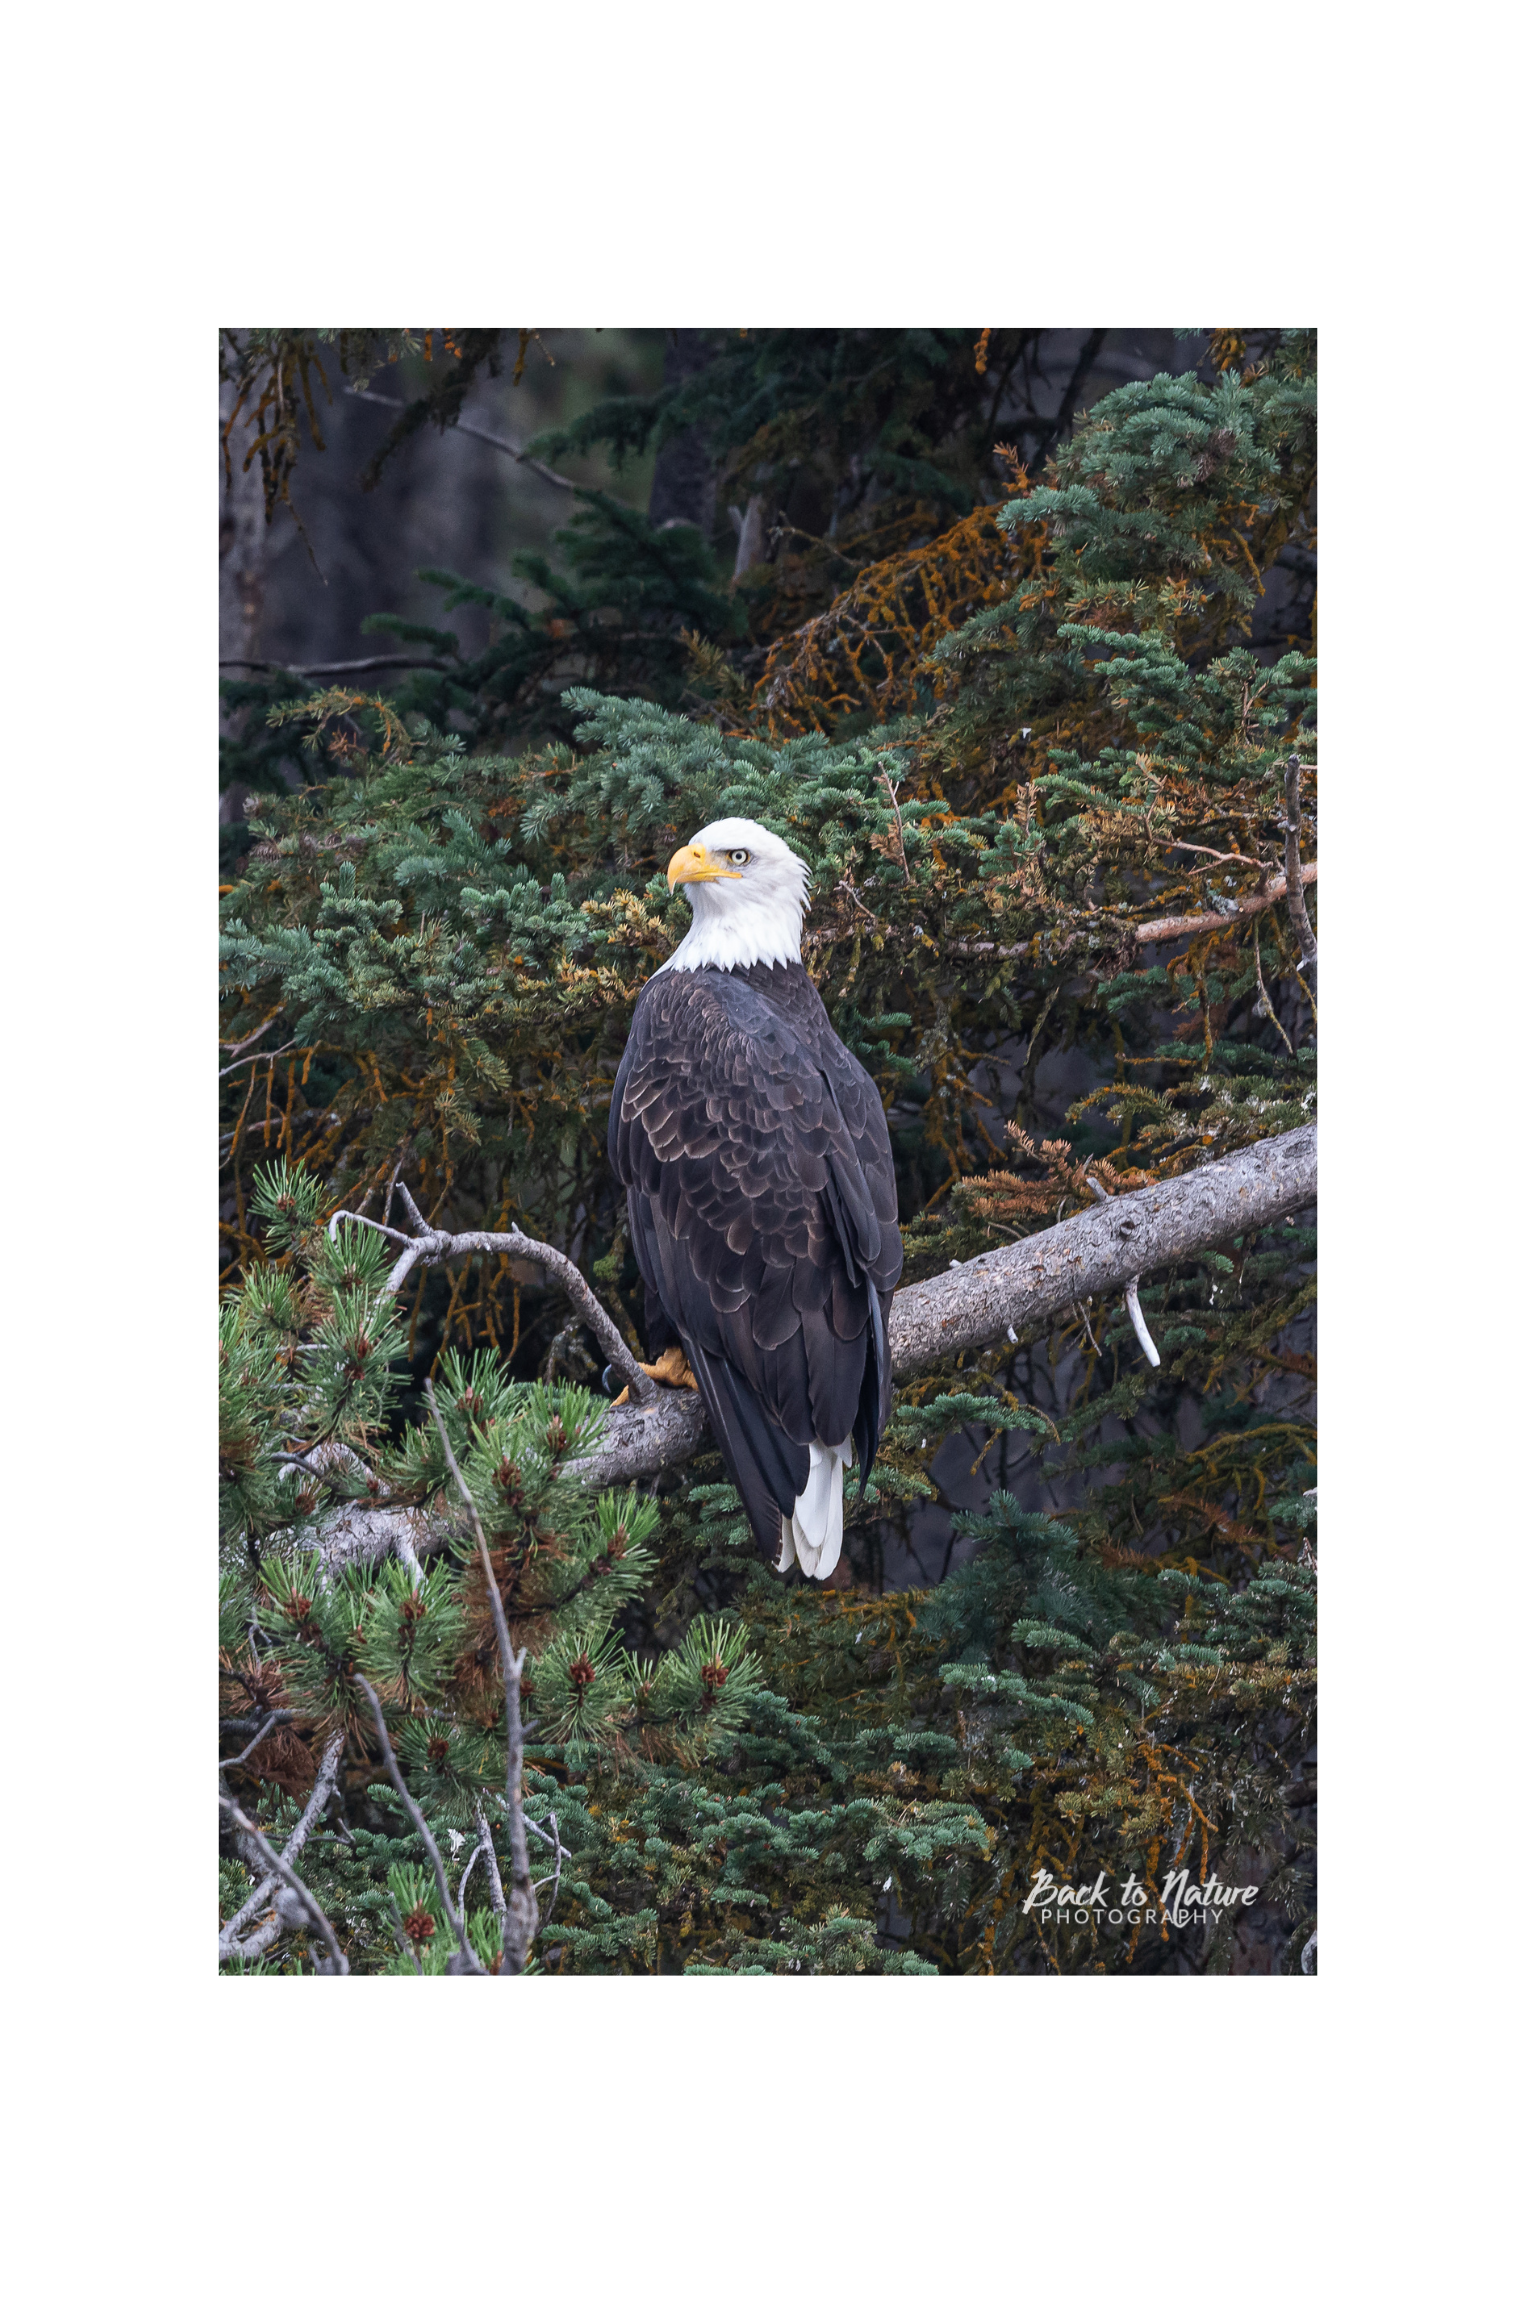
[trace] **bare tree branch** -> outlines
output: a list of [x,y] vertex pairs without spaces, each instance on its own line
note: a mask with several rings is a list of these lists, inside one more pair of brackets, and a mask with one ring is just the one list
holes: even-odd
[[1139,1299],[1138,1276],[1132,1276],[1125,1292],[1125,1302],[1135,1334],[1145,1356],[1152,1367],[1160,1367],[1160,1355],[1148,1329]]
[[1179,840],[1162,840],[1157,843],[1174,850],[1203,855],[1214,860],[1254,869],[1268,869],[1267,860],[1261,857],[1253,857],[1239,852],[1214,850],[1205,845]]
[[493,1907],[499,1915],[505,1916],[506,1902],[490,1826],[477,1799],[475,1812],[480,1845],[486,1853]]
[[[1125,932],[1136,949],[1231,926],[1271,907],[1289,892],[1287,878],[1282,874],[1268,880],[1260,890],[1234,900],[1230,910],[1172,916],[1139,923]],[[946,940],[939,949],[948,957],[1001,959],[1030,957],[1037,949],[1038,938],[1003,945],[985,939],[959,938]],[[812,948],[848,941],[853,931],[842,926],[806,931],[801,943]],[[1316,861],[1299,867],[1300,883],[1309,886],[1319,877]],[[905,930],[913,944],[933,941],[919,924]],[[887,943],[898,940],[902,930],[899,923],[884,927]],[[1101,912],[1096,919],[1112,925],[1116,915]],[[1232,860],[1252,865],[1260,860],[1240,857]]]
[[[1120,1195],[1069,1220],[897,1292],[892,1304],[890,1330],[896,1376],[903,1379],[963,1351],[993,1348],[1088,1297],[1123,1295],[1132,1280],[1286,1216],[1316,1198],[1318,1132],[1313,1124],[1238,1152],[1169,1182]],[[692,1391],[665,1390],[651,1409],[614,1405],[608,1411],[603,1438],[594,1453],[564,1468],[588,1486],[625,1486],[687,1461],[703,1443],[708,1421],[702,1397]],[[394,1547],[394,1512],[352,1503],[344,1508],[345,1527],[323,1540],[328,1561],[378,1558]],[[417,1552],[439,1549],[445,1534],[416,1514],[410,1523]]]
[[[345,1736],[340,1730],[330,1738],[323,1753],[310,1798],[282,1852],[285,1862],[296,1862],[313,1827],[335,1787]],[[251,1915],[272,1898],[269,1885],[263,1881],[219,1933],[219,1960],[254,1952],[255,1946],[242,1946],[236,1941],[239,1931]],[[266,1845],[254,1828],[251,1836],[263,1849]],[[274,1929],[265,1942],[273,1941],[281,1929]]]
[[555,1850],[555,1869],[553,1875],[532,1885],[535,1892],[552,1879],[552,1893],[541,1924],[546,1924],[552,1916],[558,1896],[564,1851],[559,1838],[557,1812],[552,1809],[550,1813],[549,1824],[553,1831]]
[[[326,1941],[335,1964],[328,1974],[344,1978],[349,1968],[331,1924],[293,1868],[317,1817],[334,1791],[344,1737],[340,1729],[325,1748],[309,1801],[280,1858],[236,1803],[219,1794],[219,1803],[262,1865],[295,1893]],[[245,1916],[272,1898],[272,1888],[259,1886],[219,1931],[219,1959],[258,1958],[281,1932],[281,1922],[272,1922],[242,1946],[235,1939]]]
[[272,1012],[262,1023],[246,1036],[236,1042],[221,1042],[220,1045],[233,1055],[237,1056],[250,1047],[269,1030],[283,1012],[280,1006]]
[[682,1390],[664,1393],[652,1415],[632,1406],[610,1407],[602,1440],[593,1455],[567,1465],[564,1470],[587,1485],[610,1487],[646,1480],[671,1465],[685,1462],[698,1451],[709,1425],[702,1395]]
[[465,1865],[459,1882],[457,1907],[460,1923],[465,1921],[465,1901],[469,1879],[475,1865],[484,1853],[484,1844],[478,1837]]
[[552,1831],[540,1825],[532,1818],[527,1815],[525,1810],[524,1822],[526,1830],[534,1833],[539,1839],[552,1848],[559,1848],[558,1826]]
[[1072,420],[1078,395],[1084,386],[1101,351],[1107,331],[1099,329],[1088,331],[1071,376],[1068,381],[1055,415],[1046,426],[1027,463],[1026,471],[1032,478],[1041,471],[1058,436]]
[[272,1062],[298,1045],[297,1040],[291,1040],[275,1049],[268,1051],[258,1051],[252,1055],[239,1057],[229,1065],[220,1069],[218,1076],[221,1079],[248,1064],[253,1065],[262,1061]]
[[1263,978],[1258,926],[1255,920],[1253,933],[1256,982],[1260,1005],[1280,1037],[1288,1054],[1294,1054],[1293,1045],[1273,1006]]
[[407,1788],[387,1732],[381,1705],[376,1692],[361,1674],[355,1674],[355,1682],[364,1692],[373,1715],[377,1735],[392,1783],[429,1855],[442,1905],[458,1940],[461,1958],[471,1974],[481,1975],[486,1973],[469,1943],[465,1929],[450,1896],[441,1852],[421,1810]]
[[[1316,1198],[1318,1134],[1314,1123],[1230,1155],[1179,1178],[1121,1195],[1065,1221],[897,1292],[891,1306],[890,1332],[895,1375],[899,1381],[964,1351],[987,1350],[1029,1326],[1039,1326],[1086,1297],[1121,1295],[1134,1278],[1275,1222]],[[703,1401],[692,1393],[669,1393],[650,1419],[627,1407],[610,1409],[602,1443],[593,1454],[567,1469],[588,1484],[606,1486],[644,1479],[691,1456],[702,1442],[707,1422]]]
[[1303,887],[1309,875],[1300,862],[1300,784],[1301,764],[1299,755],[1293,752],[1288,758],[1285,777],[1285,875],[1288,908],[1302,953],[1301,965],[1311,969],[1315,993],[1318,971],[1318,947],[1305,902]]
[[[235,1799],[227,1799],[219,1792],[219,1804],[237,1830],[251,1835],[258,1862],[297,1897],[325,1942],[333,1963],[325,1971],[334,1978],[349,1975],[348,1958],[336,1939],[336,1932],[295,1870],[261,1839],[254,1824]],[[235,1944],[235,1958],[246,1958],[250,1948]]]
[[[1160,1356],[1147,1327],[1139,1298],[1139,1274],[1132,1274],[1125,1290],[1124,1299],[1134,1333],[1146,1358],[1154,1368],[1160,1366]],[[1110,1202],[1112,1196],[1092,1174],[1085,1171],[1086,1182],[1095,1199],[1102,1203]],[[1090,1345],[1097,1352],[1085,1315],[1084,1322]],[[1009,1334],[1012,1339],[1013,1331],[1010,1326]]]
[[540,1920],[531,1884],[522,1803],[521,1673],[527,1651],[514,1653],[488,1544],[473,1496],[454,1455],[436,1401],[430,1377],[425,1386],[428,1402],[448,1463],[471,1516],[494,1617],[503,1672],[507,1729],[507,1761],[506,1794],[512,1878],[503,1916],[504,1974],[521,1975]]
[[[274,1712],[269,1714],[253,1739],[239,1754],[219,1761],[219,1772],[242,1766],[274,1727],[280,1724],[280,1715]],[[221,1727],[226,1723],[220,1722]]]
[[904,828],[900,814],[893,781],[888,771],[882,771],[878,780],[884,784],[893,814],[894,830],[905,880],[910,885],[912,875],[906,859]]
[[361,674],[384,670],[417,669],[450,670],[455,668],[454,660],[440,655],[432,657],[409,657],[397,653],[339,662],[308,664],[285,664],[270,660],[220,659],[220,668],[245,669],[261,672],[282,672],[302,678],[332,677]]
[[342,1209],[331,1218],[331,1228],[344,1219],[359,1222],[402,1244],[402,1251],[385,1284],[388,1293],[398,1293],[413,1270],[464,1255],[480,1253],[516,1256],[543,1267],[560,1283],[583,1322],[594,1331],[608,1360],[625,1376],[643,1410],[657,1401],[660,1389],[637,1361],[614,1321],[572,1260],[550,1245],[531,1238],[519,1230],[452,1234],[435,1230],[425,1222],[405,1185],[395,1186],[413,1225],[414,1238]]
[[899,1292],[893,1301],[890,1328],[895,1373],[899,1379],[964,1350],[986,1349],[1002,1340],[1008,1326],[1038,1325],[1084,1297],[1120,1293],[1134,1277],[1275,1221],[1316,1197],[1317,1131],[1314,1123],[1231,1154],[1174,1180],[1126,1193],[1062,1223]]
[[[565,491],[576,492],[579,483],[561,475],[513,440],[493,433],[462,415],[446,428],[480,440],[519,463],[527,466],[548,482]],[[350,396],[394,410],[397,415],[405,413],[405,404],[355,385],[350,388]]]
[[[1212,911],[1141,923],[1133,930],[1136,946],[1154,945],[1181,937],[1231,926],[1268,908],[1288,894],[1288,880],[1282,875],[1265,883],[1260,891],[1235,900],[1229,912]],[[1317,879],[1319,865],[1315,862],[1299,868],[1301,881],[1309,884]]]

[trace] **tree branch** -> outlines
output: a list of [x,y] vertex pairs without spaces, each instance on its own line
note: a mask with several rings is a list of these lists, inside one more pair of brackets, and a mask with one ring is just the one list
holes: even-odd
[[221,1068],[218,1074],[220,1079],[228,1076],[238,1069],[264,1061],[273,1062],[278,1057],[289,1052],[298,1045],[297,1040],[292,1040],[271,1051],[258,1051],[252,1055],[239,1057],[228,1066]]
[[460,1922],[465,1920],[465,1902],[470,1874],[484,1852],[483,1844],[478,1837],[461,1874],[458,1891],[458,1902],[457,1906]]
[[[1317,1196],[1317,1133],[1315,1122],[1164,1183],[1121,1195],[1039,1234],[995,1250],[895,1294],[890,1327],[895,1374],[900,1381],[961,1351],[993,1348],[1089,1296],[1125,1294],[1133,1280],[1290,1214]],[[589,1486],[620,1486],[645,1480],[692,1457],[706,1438],[707,1414],[700,1394],[666,1389],[650,1408],[613,1405],[598,1449],[564,1469]],[[393,1545],[395,1512],[347,1505],[346,1557],[378,1557]],[[417,1518],[412,1526],[418,1550],[435,1549],[440,1537]],[[336,1543],[327,1536],[326,1558],[336,1560]],[[502,1237],[464,1234],[458,1240]]]
[[425,1222],[406,1186],[395,1186],[413,1226],[414,1238],[344,1209],[331,1218],[329,1230],[344,1219],[361,1223],[402,1244],[402,1251],[386,1283],[387,1292],[396,1294],[415,1269],[473,1253],[515,1255],[543,1267],[559,1282],[585,1324],[595,1333],[608,1360],[625,1376],[644,1412],[659,1398],[659,1388],[634,1357],[618,1328],[573,1261],[558,1250],[515,1229],[503,1233],[468,1232],[455,1235],[435,1230]]
[[1026,466],[1027,473],[1032,476],[1040,471],[1061,432],[1071,424],[1076,400],[1103,346],[1106,330],[1089,330],[1055,415],[1044,432]]
[[1257,1144],[1171,1181],[1121,1195],[1061,1224],[899,1292],[893,1302],[890,1327],[895,1372],[899,1380],[962,1350],[985,1349],[1003,1340],[1008,1326],[1038,1325],[1084,1297],[1121,1293],[1132,1277],[1181,1260],[1232,1236],[1272,1223],[1316,1197],[1316,1123]]
[[492,1903],[497,1914],[505,1920],[506,1902],[490,1826],[477,1797],[475,1812],[479,1844],[486,1854]]
[[284,1010],[280,1007],[273,1011],[266,1019],[249,1034],[236,1042],[220,1042],[220,1046],[236,1056],[251,1046],[266,1033],[282,1014]]
[[[1186,935],[1202,933],[1233,925],[1266,909],[1288,894],[1288,880],[1284,874],[1265,883],[1261,890],[1236,900],[1230,912],[1213,911],[1142,923],[1134,930],[1134,941],[1138,946],[1162,943]],[[1300,881],[1309,884],[1318,877],[1318,863],[1298,867]]]
[[[493,433],[461,415],[448,428],[480,440],[519,463],[527,466],[547,481],[565,491],[576,492],[578,483],[558,473],[513,440]],[[351,386],[350,396],[393,410],[398,415],[406,413],[406,405],[358,386]]]
[[[1184,936],[1230,927],[1268,908],[1288,895],[1288,880],[1283,873],[1267,881],[1261,890],[1235,900],[1230,910],[1174,916],[1138,923],[1127,931],[1135,947],[1152,946]],[[945,956],[1004,959],[1028,957],[1035,950],[1038,938],[1007,944],[974,938],[955,938],[937,947]],[[801,942],[812,949],[849,940],[854,931],[843,928],[808,929]],[[1299,866],[1299,884],[1310,885],[1319,877],[1317,861]],[[914,944],[932,940],[920,925],[906,931]],[[887,942],[894,941],[900,924],[885,928]],[[1113,924],[1116,916],[1110,912],[1095,916],[1104,924]],[[1253,865],[1258,859],[1236,858],[1230,860]]]
[[546,1924],[552,1916],[558,1896],[564,1851],[559,1838],[557,1812],[552,1809],[549,1820],[554,1832],[555,1856],[555,1872],[538,1883],[531,1883],[535,1895],[538,1888],[552,1881],[552,1891],[548,1906],[544,1914],[542,1924]]
[[450,1896],[441,1852],[421,1810],[406,1786],[388,1735],[380,1702],[370,1683],[360,1674],[355,1674],[355,1681],[365,1694],[372,1713],[383,1756],[395,1790],[399,1795],[431,1861],[441,1902],[459,1943],[460,1955],[469,1973],[479,1975],[486,1973],[469,1943],[465,1929]]
[[[349,1966],[327,1917],[292,1865],[269,1847],[255,1826],[235,1801],[221,1794],[220,1804],[230,1815],[237,1828],[246,1834],[264,1864],[296,1896],[324,1939],[330,1956],[330,1965],[320,1972],[340,1976],[349,1974]],[[246,1948],[235,1946],[233,1956],[243,1956]]]
[[413,657],[391,654],[346,661],[320,664],[284,664],[268,660],[220,659],[220,668],[245,669],[261,672],[282,672],[302,678],[330,677],[359,674],[383,670],[417,669],[450,670],[455,668],[453,661],[442,657]]
[[506,1898],[503,1919],[504,1974],[521,1975],[539,1925],[537,1902],[531,1886],[522,1803],[521,1673],[527,1651],[514,1652],[486,1538],[473,1496],[453,1453],[429,1377],[425,1386],[427,1399],[448,1463],[471,1516],[492,1609],[503,1672],[507,1729],[507,1802],[511,1868],[510,1894]]
[[[327,1743],[308,1803],[282,1851],[285,1862],[295,1862],[335,1786],[345,1735],[338,1730]],[[257,1945],[242,1946],[236,1940],[240,1929],[254,1912],[272,1899],[269,1884],[262,1881],[240,1909],[219,1931],[219,1961],[257,1951]],[[263,1951],[281,1929],[274,1929],[259,1947]],[[253,1827],[250,1835],[263,1850],[266,1844]]]
[[[272,1729],[279,1724],[281,1716],[275,1712],[269,1714],[253,1739],[239,1754],[226,1758],[221,1758],[219,1762],[220,1773],[243,1765]],[[221,1728],[227,1723],[220,1721]]]
[[[897,1292],[891,1305],[890,1330],[894,1370],[898,1382],[963,1351],[986,1350],[1089,1297],[1119,1295],[1146,1273],[1277,1221],[1316,1198],[1317,1132],[1315,1123],[1244,1149],[1179,1178],[1115,1197],[1062,1223]],[[695,1453],[708,1423],[702,1399],[692,1393],[667,1394],[649,1419],[631,1408],[610,1409],[602,1445],[568,1471],[590,1485],[610,1486],[647,1478]]]
[[1288,759],[1285,778],[1285,877],[1288,908],[1301,950],[1301,965],[1311,968],[1314,994],[1317,986],[1318,948],[1302,890],[1309,873],[1300,864],[1300,783],[1301,761],[1294,751]]

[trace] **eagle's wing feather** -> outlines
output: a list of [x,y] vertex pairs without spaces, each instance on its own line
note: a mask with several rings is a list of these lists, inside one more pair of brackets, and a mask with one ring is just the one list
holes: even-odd
[[770,998],[746,976],[701,970],[658,975],[642,993],[615,1088],[609,1123],[609,1156],[628,1193],[632,1240],[646,1291],[652,1349],[678,1336],[685,1344],[721,1446],[764,1550],[777,1549],[780,1521],[807,1485],[812,1441],[835,1447],[852,1433],[866,1478],[891,1399],[884,1317],[900,1266],[894,1171],[883,1110],[874,1084],[833,1034],[815,990],[800,970]]

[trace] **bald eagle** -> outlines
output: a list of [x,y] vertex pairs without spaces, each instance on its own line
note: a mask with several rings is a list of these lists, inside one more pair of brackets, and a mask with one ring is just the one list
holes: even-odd
[[841,1556],[844,1470],[858,1454],[861,1496],[892,1404],[888,1310],[902,1262],[893,1158],[881,1099],[870,1077],[841,1042],[799,957],[808,870],[780,838],[745,818],[714,821],[670,859],[668,886],[684,888],[694,919],[684,941],[641,990],[609,1112],[609,1158],[625,1190],[653,1357],[681,1344],[756,1540],[767,1557],[825,1580]]

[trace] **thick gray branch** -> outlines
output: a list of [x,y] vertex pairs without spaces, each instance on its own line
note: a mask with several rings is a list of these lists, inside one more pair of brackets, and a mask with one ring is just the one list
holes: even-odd
[[897,1293],[891,1310],[892,1357],[898,1381],[963,1350],[986,1349],[1005,1339],[1009,1326],[1039,1325],[1085,1297],[1120,1294],[1132,1278],[1186,1258],[1305,1206],[1317,1194],[1316,1123],[1243,1150],[1172,1181],[1115,1197],[1067,1221]]
[[[1317,1133],[1315,1123],[1234,1154],[1169,1182],[1114,1197],[1056,1226],[897,1292],[892,1304],[890,1326],[894,1369],[898,1382],[966,1350],[985,1350],[1008,1339],[1010,1331],[1039,1326],[1086,1297],[1120,1295],[1138,1277],[1285,1217],[1315,1199],[1317,1187]],[[571,1470],[588,1484],[608,1486],[646,1478],[692,1455],[707,1428],[703,1403],[694,1393],[665,1393],[655,1409],[617,1408],[610,1411],[602,1447]]]
[[599,1452],[567,1469],[589,1485],[616,1486],[646,1479],[669,1465],[685,1461],[698,1450],[707,1429],[708,1417],[700,1394],[685,1390],[663,1392],[653,1410],[627,1404],[610,1408]]
[[[1179,1179],[1119,1195],[1042,1233],[996,1250],[895,1294],[891,1314],[892,1357],[898,1382],[965,1350],[987,1349],[1089,1297],[1121,1294],[1138,1278],[1294,1212],[1317,1196],[1317,1133],[1315,1123],[1209,1164]],[[696,1454],[708,1431],[704,1403],[696,1392],[656,1388],[652,1404],[612,1406],[598,1451],[567,1469],[589,1486],[618,1486],[647,1480]],[[394,1513],[346,1506],[343,1545],[348,1558],[379,1557],[391,1549]],[[443,1538],[412,1515],[418,1550],[435,1550]],[[329,1529],[323,1544],[328,1558],[334,1553]]]

